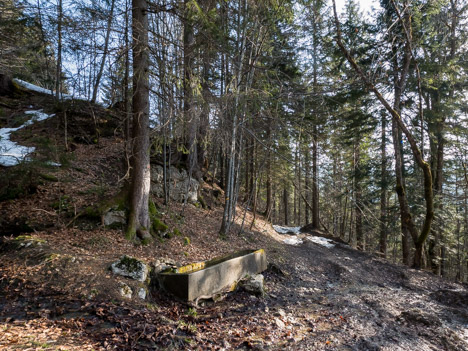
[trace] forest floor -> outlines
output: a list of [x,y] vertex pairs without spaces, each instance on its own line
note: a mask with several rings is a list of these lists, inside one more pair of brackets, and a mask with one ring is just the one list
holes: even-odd
[[[98,222],[71,219],[84,208],[116,193],[119,186],[121,139],[101,137],[97,143],[74,142],[67,166],[40,168],[42,179],[29,193],[17,198],[0,202],[0,350],[229,350],[233,349],[278,350],[468,350],[468,287],[433,275],[389,262],[372,254],[355,250],[344,244],[326,247],[309,240],[302,234],[303,243],[290,246],[283,241],[287,236],[276,233],[271,225],[258,216],[251,229],[252,213],[239,208],[236,223],[231,234],[222,239],[218,234],[223,208],[213,200],[209,209],[173,203],[166,208],[156,199],[163,221],[172,229],[177,228],[181,234],[143,246],[125,240],[122,230],[105,228]],[[121,282],[132,284],[125,278],[114,276],[109,270],[110,264],[125,254],[150,262],[168,259],[183,264],[209,259],[237,250],[265,248],[269,267],[265,273],[265,296],[254,296],[241,289],[227,294],[220,301],[206,301],[194,306],[178,301],[161,291],[152,290],[146,300],[122,298],[117,290]],[[50,144],[59,146],[64,137],[57,117],[24,128],[11,138],[27,146],[37,146],[37,157],[50,152]],[[37,98],[26,106],[15,104],[15,114],[31,108],[42,108],[48,113],[44,99]],[[13,114],[13,102],[3,99],[8,117]],[[15,168],[2,168],[0,176],[5,178]],[[0,127],[9,125],[9,119],[0,120]],[[44,146],[47,136],[52,142]],[[244,231],[240,230],[245,215]],[[43,145],[36,143],[41,137]]]

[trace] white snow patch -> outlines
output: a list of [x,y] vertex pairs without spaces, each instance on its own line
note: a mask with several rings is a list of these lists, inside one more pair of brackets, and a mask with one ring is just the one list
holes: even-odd
[[[45,94],[51,95],[55,95],[55,92],[51,90],[43,88],[25,81],[15,78],[14,77],[13,81],[23,87],[29,90]],[[72,97],[71,95],[65,94],[60,93],[60,98],[67,99],[71,99]]]
[[49,115],[41,111],[25,111],[25,114],[32,115],[32,118],[19,127],[13,128],[0,128],[0,165],[8,167],[14,166],[27,159],[27,156],[32,153],[36,149],[33,147],[28,147],[20,145],[10,140],[10,136],[12,132],[16,131],[32,124],[35,122],[44,120],[53,116],[54,115]]
[[331,239],[328,239],[323,237],[307,236],[307,239],[312,242],[319,245],[329,248],[331,248],[335,246],[335,245]]
[[303,240],[297,237],[293,237],[295,236],[291,237],[290,237],[283,240],[284,243],[289,245],[293,245],[295,246],[299,245],[303,243]]
[[300,232],[301,227],[287,227],[275,225],[273,225],[273,229],[278,233],[283,234],[299,234]]

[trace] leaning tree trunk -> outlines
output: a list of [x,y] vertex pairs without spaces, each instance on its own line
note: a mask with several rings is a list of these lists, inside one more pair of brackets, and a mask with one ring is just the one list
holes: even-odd
[[133,115],[132,134],[132,177],[130,197],[130,212],[127,233],[127,239],[134,239],[136,234],[141,238],[146,239],[150,237],[149,232],[150,222],[148,209],[150,185],[149,138],[149,72],[148,43],[148,21],[146,8],[147,4],[146,0],[132,0],[133,68],[133,102],[132,111]]
[[[337,44],[347,60],[359,76],[368,89],[374,92],[375,96],[390,114],[393,120],[406,137],[410,146],[413,156],[417,164],[423,173],[424,185],[424,197],[426,205],[426,213],[420,233],[418,234],[415,228],[414,222],[409,218],[410,233],[413,239],[415,246],[415,253],[413,266],[418,269],[422,267],[423,259],[423,251],[424,245],[429,235],[434,217],[434,202],[432,184],[432,174],[430,166],[424,159],[421,151],[414,136],[403,121],[399,112],[393,108],[356,62],[347,49],[343,44],[341,30],[336,9],[336,1],[332,1],[337,34],[336,36]],[[402,21],[406,36],[407,41],[405,47],[405,60],[410,61],[411,51],[411,34],[406,25],[410,24],[411,18],[408,10],[405,14],[405,21]],[[404,81],[407,77],[408,73],[409,65],[405,65],[405,67],[401,73],[400,82],[400,92],[404,90]],[[404,189],[401,189],[405,198]]]

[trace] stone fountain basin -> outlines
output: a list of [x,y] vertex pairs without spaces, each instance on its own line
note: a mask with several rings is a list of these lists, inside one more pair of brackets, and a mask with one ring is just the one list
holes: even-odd
[[257,274],[267,269],[266,255],[263,249],[257,250],[244,250],[210,260],[191,264],[174,269],[164,271],[158,274],[158,280],[163,289],[181,299],[187,301],[191,301],[201,298],[208,298],[220,292],[234,290],[238,281],[248,275]]

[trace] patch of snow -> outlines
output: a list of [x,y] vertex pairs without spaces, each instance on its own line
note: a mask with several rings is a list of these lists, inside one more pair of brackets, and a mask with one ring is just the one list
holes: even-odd
[[19,127],[13,128],[0,128],[0,165],[7,167],[14,166],[18,164],[23,161],[27,160],[27,156],[32,153],[36,149],[34,147],[30,147],[22,146],[10,140],[10,136],[12,132],[16,131],[32,124],[35,122],[44,120],[53,116],[54,115],[49,115],[41,111],[25,111],[25,114],[32,115],[32,118]]
[[23,112],[27,115],[32,115],[32,118],[24,124],[21,128],[28,126],[36,122],[42,121],[54,116],[54,114],[50,115],[49,115],[45,113],[41,111],[43,110],[36,111],[38,110],[30,110]]
[[[34,91],[40,93],[51,95],[55,95],[55,92],[51,90],[43,88],[25,81],[15,78],[14,77],[13,81],[23,87],[29,90]],[[60,98],[67,99],[71,99],[72,97],[71,95],[65,94],[60,94]]]
[[302,227],[287,227],[275,225],[273,225],[273,229],[278,233],[283,234],[299,234],[300,232],[300,228]]
[[299,245],[303,243],[303,240],[297,237],[290,237],[283,240],[283,241],[285,244],[292,245],[296,246]]
[[46,164],[53,167],[60,167],[63,166],[59,163],[51,161],[47,161]]
[[335,245],[331,239],[323,238],[324,237],[307,236],[306,238],[310,241],[314,243],[325,247],[330,248],[334,247]]

